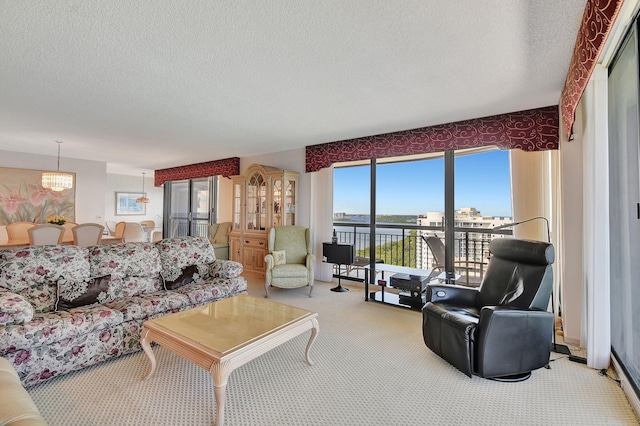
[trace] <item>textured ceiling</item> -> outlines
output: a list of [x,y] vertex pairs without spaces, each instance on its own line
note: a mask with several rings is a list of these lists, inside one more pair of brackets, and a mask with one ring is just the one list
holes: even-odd
[[131,173],[226,158],[281,151],[310,145],[558,104],[586,0],[393,0],[249,0],[155,1],[0,0],[0,150],[56,155],[56,140],[63,140],[62,156],[107,161],[110,173]]

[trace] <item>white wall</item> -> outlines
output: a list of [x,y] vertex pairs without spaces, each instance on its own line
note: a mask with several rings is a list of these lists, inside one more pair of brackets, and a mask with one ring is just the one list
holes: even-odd
[[145,192],[150,201],[146,205],[146,215],[116,215],[116,192],[133,192],[137,193],[142,192],[142,175],[137,176],[114,174],[106,174],[106,188],[104,192],[104,200],[105,208],[104,212],[105,221],[116,221],[139,222],[143,220],[153,220],[157,226],[162,226],[163,216],[163,199],[164,191],[163,187],[153,187],[154,180],[153,176],[145,176]]
[[[244,157],[240,159],[240,174],[246,173],[247,168],[253,164],[257,164],[275,167],[286,170],[299,172],[298,205],[298,212],[299,218],[298,225],[303,226],[310,227],[310,202],[311,204],[310,191],[311,179],[309,173],[305,173],[305,168],[306,160],[304,147],[299,149],[291,150],[268,154],[248,157]],[[231,202],[231,197],[228,201]]]
[[[95,222],[100,223],[104,222],[105,206],[104,196],[106,185],[106,162],[82,160],[60,157],[60,170],[76,173],[76,222],[80,223],[87,222]],[[57,166],[57,157],[53,156],[29,154],[6,151],[0,151],[0,167],[18,168],[55,171]]]

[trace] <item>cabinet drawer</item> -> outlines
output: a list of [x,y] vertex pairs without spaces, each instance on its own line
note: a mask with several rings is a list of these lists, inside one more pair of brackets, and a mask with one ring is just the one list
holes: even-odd
[[266,241],[261,239],[260,239],[243,238],[243,243],[245,247],[249,247],[266,248]]

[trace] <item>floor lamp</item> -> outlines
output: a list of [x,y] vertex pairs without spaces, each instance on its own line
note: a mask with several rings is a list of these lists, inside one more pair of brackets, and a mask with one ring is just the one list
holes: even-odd
[[[552,285],[551,296],[551,302],[552,312],[554,315],[554,319],[553,342],[552,351],[561,354],[572,355],[569,349],[566,345],[556,344],[555,318],[555,314],[554,297],[553,287]],[[531,218],[525,220],[502,225],[492,228],[492,230],[500,230],[505,228],[512,227],[529,222],[536,220],[543,220],[546,225],[548,243],[551,243],[550,236],[550,228],[548,219],[542,216],[539,216]]]

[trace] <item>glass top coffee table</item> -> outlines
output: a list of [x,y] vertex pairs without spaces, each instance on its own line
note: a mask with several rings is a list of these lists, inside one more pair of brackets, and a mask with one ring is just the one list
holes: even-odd
[[313,365],[309,352],[319,330],[316,313],[264,299],[243,295],[239,295],[177,313],[168,315],[144,322],[140,342],[151,363],[151,368],[144,380],[148,379],[155,373],[156,361],[150,343],[155,342],[210,372],[213,379],[217,411],[216,424],[222,426],[224,422],[224,411],[227,379],[233,370],[275,347],[311,329],[311,335],[306,348],[305,357],[308,364]]

